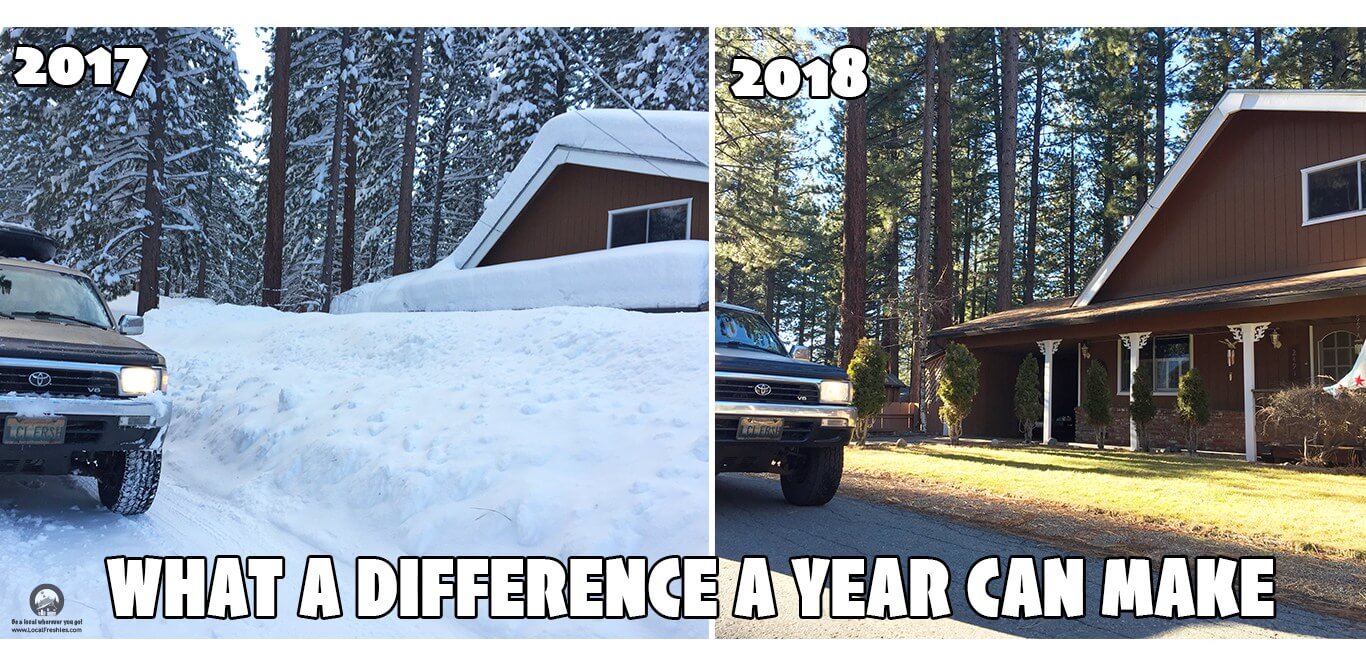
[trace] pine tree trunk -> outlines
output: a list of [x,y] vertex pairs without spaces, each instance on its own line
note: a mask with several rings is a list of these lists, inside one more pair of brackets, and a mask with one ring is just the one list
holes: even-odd
[[996,310],[1008,310],[1013,304],[1013,276],[1015,251],[1014,234],[1016,215],[1016,194],[1018,103],[1018,65],[1019,37],[1017,28],[1003,28],[1001,39],[1001,116],[998,131],[997,157],[998,163],[1000,216],[999,223]]
[[150,111],[151,117],[148,130],[143,209],[146,217],[142,224],[141,254],[138,287],[139,293],[137,311],[141,315],[159,306],[159,271],[164,210],[162,189],[165,152],[165,98],[169,93],[166,74],[166,61],[169,44],[169,28],[155,28],[154,46],[151,58],[151,74],[155,95]]
[[270,115],[270,134],[268,146],[266,233],[263,263],[262,305],[276,307],[282,300],[281,287],[283,264],[283,242],[285,207],[285,186],[288,139],[288,105],[292,28],[277,28],[275,33]]
[[[866,279],[867,165],[867,97],[862,96],[847,102],[845,166],[844,184],[845,194],[844,229],[844,252],[839,363],[841,367],[847,367],[859,340],[863,337],[865,329],[864,317],[867,283]],[[849,44],[866,50],[869,36],[869,28],[849,28]]]
[[396,276],[407,273],[411,270],[412,201],[416,148],[416,137],[420,100],[425,34],[424,28],[415,28],[410,59],[400,181],[400,188],[392,274]]
[[899,340],[900,320],[899,316],[900,292],[900,233],[898,217],[893,216],[890,223],[889,236],[885,252],[885,262],[887,266],[886,284],[886,296],[884,301],[881,343],[888,356],[888,373],[895,377],[900,376],[900,351]]
[[340,54],[338,66],[338,85],[336,89],[333,119],[333,132],[328,179],[328,199],[323,262],[321,278],[324,291],[322,311],[329,311],[334,291],[333,279],[334,273],[338,202],[340,198],[340,175],[347,113],[348,73],[350,66],[349,55],[352,37],[352,28],[343,28],[340,40]]
[[916,244],[916,329],[913,351],[912,385],[915,393],[913,401],[922,403],[927,334],[930,328],[931,300],[929,286],[933,204],[933,160],[935,92],[935,63],[937,48],[936,33],[932,30],[926,30],[924,53],[924,94],[922,107],[921,134],[920,197]]
[[[196,267],[196,278],[195,287],[192,293],[193,297],[202,298],[207,297],[207,266],[209,257],[208,240],[208,234],[204,227],[205,223],[201,223],[201,228],[196,236],[197,240]],[[214,167],[217,159],[211,156],[207,171],[205,200],[211,208],[216,203],[215,194],[216,177]]]
[[1155,137],[1154,180],[1154,185],[1160,184],[1165,175],[1166,143],[1166,127],[1165,108],[1168,100],[1167,85],[1167,54],[1168,50],[1167,33],[1165,28],[1160,27],[1156,29],[1157,53],[1157,80],[1155,109],[1156,119]]
[[1263,37],[1263,28],[1253,28],[1253,45],[1255,74],[1253,79],[1255,86],[1260,87],[1265,86],[1264,50]]
[[1148,168],[1147,143],[1147,114],[1148,110],[1146,93],[1147,75],[1145,66],[1146,56],[1142,45],[1143,41],[1140,36],[1137,57],[1136,95],[1135,104],[1137,115],[1137,125],[1135,153],[1136,163],[1136,208],[1141,207],[1145,204],[1148,198],[1149,186],[1147,179]]
[[[357,168],[358,148],[356,134],[357,130],[354,117],[347,115],[345,139],[346,145],[345,159],[346,163],[343,192],[343,201],[341,249],[340,292],[346,292],[354,286],[354,267],[355,255],[354,242],[357,187]],[[359,84],[353,78],[349,84],[349,98],[356,99]]]
[[1074,130],[1070,137],[1068,172],[1067,205],[1068,211],[1066,245],[1066,282],[1068,295],[1076,295],[1077,291],[1076,283],[1077,273],[1076,263],[1077,259],[1076,247],[1077,217],[1077,202],[1076,198],[1077,182],[1076,157],[1076,138]]
[[427,267],[437,264],[443,225],[443,209],[445,193],[445,179],[448,149],[454,113],[448,108],[443,115],[442,124],[438,139],[439,142],[431,227],[430,232]]
[[951,32],[946,31],[937,46],[936,135],[936,151],[935,246],[934,265],[935,269],[933,329],[939,329],[950,325],[953,294],[952,156],[951,103],[953,77],[950,56]]
[[1035,85],[1030,154],[1030,196],[1025,248],[1024,271],[1023,304],[1033,303],[1036,283],[1036,263],[1038,238],[1038,213],[1040,202],[1040,178],[1041,144],[1043,121],[1043,101],[1046,90],[1045,83],[1045,69],[1042,54],[1044,36],[1041,30],[1039,51],[1036,55],[1035,72]]

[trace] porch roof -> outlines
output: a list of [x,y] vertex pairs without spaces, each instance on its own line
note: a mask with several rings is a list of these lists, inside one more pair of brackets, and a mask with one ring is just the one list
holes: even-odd
[[1215,309],[1279,305],[1339,297],[1366,296],[1366,266],[1288,277],[1281,277],[1229,285],[1206,287],[1122,299],[1074,307],[1075,297],[1068,297],[1039,301],[938,330],[930,334],[931,339],[946,339],[1023,331],[1154,315],[1167,315]]

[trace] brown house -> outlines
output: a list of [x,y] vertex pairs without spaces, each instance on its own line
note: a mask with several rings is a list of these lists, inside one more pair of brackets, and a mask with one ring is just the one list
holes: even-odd
[[448,260],[462,269],[608,249],[642,243],[684,239],[709,240],[709,213],[708,120],[706,111],[571,110],[547,122],[514,170],[508,175],[474,227]]
[[[1159,415],[1150,428],[1150,440],[1161,446],[1184,441],[1173,412],[1178,377],[1193,366],[1202,372],[1214,416],[1203,437],[1204,447],[1243,452],[1248,460],[1256,460],[1255,402],[1263,393],[1293,384],[1334,385],[1354,366],[1366,331],[1366,180],[1366,91],[1228,91],[1202,125],[1079,296],[1034,303],[933,332],[936,342],[957,341],[967,346],[981,362],[982,389],[964,426],[965,436],[1019,437],[1012,410],[1014,375],[1025,355],[1043,353],[1045,405],[1042,439],[1092,440],[1078,408],[1087,365],[1096,360],[1107,370],[1117,422],[1111,429],[1110,443],[1128,444],[1133,429],[1126,430],[1130,374],[1140,362],[1151,370]],[[930,430],[943,429],[934,407],[929,408]]]

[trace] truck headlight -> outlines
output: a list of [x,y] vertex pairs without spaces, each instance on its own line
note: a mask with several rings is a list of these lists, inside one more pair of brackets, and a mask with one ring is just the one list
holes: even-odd
[[147,367],[124,367],[120,370],[119,381],[120,393],[124,395],[145,395],[154,392],[162,387],[162,373],[158,369]]
[[851,403],[851,386],[849,382],[841,380],[822,380],[820,384],[820,402],[823,404],[847,404]]

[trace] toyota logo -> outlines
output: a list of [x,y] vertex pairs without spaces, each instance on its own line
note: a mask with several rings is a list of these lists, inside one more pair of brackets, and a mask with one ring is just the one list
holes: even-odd
[[754,386],[754,391],[757,395],[762,396],[768,396],[772,392],[772,388],[769,384],[763,383],[759,383]]
[[31,385],[38,388],[46,387],[50,385],[52,380],[51,375],[46,372],[39,371],[31,373],[28,377],[28,380]]

